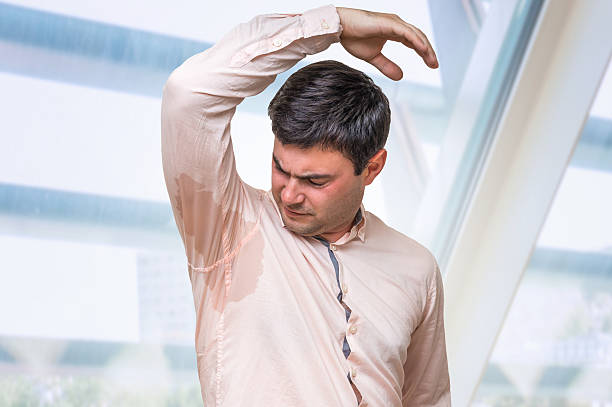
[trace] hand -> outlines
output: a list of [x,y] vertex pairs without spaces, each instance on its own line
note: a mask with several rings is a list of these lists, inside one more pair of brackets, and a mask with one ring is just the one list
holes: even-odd
[[349,53],[358,58],[366,61],[373,65],[388,77],[394,80],[400,80],[403,75],[401,68],[382,54],[381,51],[387,40],[397,41],[414,50],[421,56],[426,64],[432,68],[438,68],[438,62],[434,51],[426,36],[417,28],[407,23],[396,15],[341,7],[336,7],[343,29],[340,39],[340,43]]

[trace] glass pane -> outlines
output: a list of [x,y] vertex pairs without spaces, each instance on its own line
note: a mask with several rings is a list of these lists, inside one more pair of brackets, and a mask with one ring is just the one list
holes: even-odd
[[609,213],[612,205],[612,65],[610,65],[605,76],[570,163],[567,169],[493,352],[487,369],[477,393],[473,406],[607,406],[612,405],[612,218]]
[[[264,12],[297,12],[320,5],[314,2],[282,4],[254,2],[234,7],[203,2],[147,2],[144,14],[142,2],[11,0],[0,4],[0,103],[4,110],[0,156],[0,329],[0,405],[201,405],[194,346],[194,312],[184,253],[169,205],[161,169],[159,114],[161,88],[170,72],[188,57],[209,47],[234,25]],[[426,31],[433,43],[442,65],[439,71],[428,70],[416,55],[393,43],[384,52],[402,66],[405,78],[399,83],[385,79],[372,67],[349,56],[338,45],[297,65],[261,94],[241,103],[232,125],[238,169],[244,179],[255,187],[269,189],[272,137],[266,111],[269,100],[289,73],[314,60],[334,58],[367,72],[384,89],[392,103],[393,123],[388,145],[389,159],[383,175],[367,192],[365,207],[399,230],[412,235],[420,215],[430,217],[447,228],[453,225],[439,216],[447,206],[432,209],[421,199],[446,166],[439,157],[452,158],[458,167],[442,177],[474,175],[496,120],[487,105],[504,106],[504,83],[509,85],[542,2],[534,1],[524,8],[519,0],[499,1],[475,0],[450,2],[438,0],[402,2],[386,0],[375,5],[381,10],[394,12]],[[467,110],[472,112],[458,144],[453,120]],[[465,185],[450,194],[448,205],[462,201],[470,189]],[[362,7],[351,0],[345,6]],[[438,246],[424,237],[423,244]]]

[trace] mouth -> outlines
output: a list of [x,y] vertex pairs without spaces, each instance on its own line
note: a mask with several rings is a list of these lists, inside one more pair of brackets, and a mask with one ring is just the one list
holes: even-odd
[[284,212],[289,216],[294,217],[304,216],[309,215],[308,213],[304,213],[293,211],[287,208],[288,207],[283,207]]

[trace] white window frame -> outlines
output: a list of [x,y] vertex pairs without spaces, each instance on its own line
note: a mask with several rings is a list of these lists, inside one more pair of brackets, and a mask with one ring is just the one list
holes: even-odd
[[491,353],[564,173],[608,64],[612,50],[612,2],[605,0],[582,1],[564,0],[550,0],[545,3],[478,182],[448,262],[445,286],[446,329],[453,407],[469,406],[481,379]]

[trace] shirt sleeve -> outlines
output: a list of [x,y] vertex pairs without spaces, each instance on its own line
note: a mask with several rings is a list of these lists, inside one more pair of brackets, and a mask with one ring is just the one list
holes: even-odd
[[191,269],[208,271],[236,248],[253,220],[246,187],[236,172],[230,130],[230,123],[237,105],[246,97],[260,93],[275,79],[276,75],[287,70],[307,55],[323,51],[339,39],[341,28],[336,8],[330,5],[298,14],[275,14],[258,16],[246,23],[237,26],[212,47],[191,57],[172,73],[164,86],[161,113],[162,160],[165,181],[176,223],[182,239]]
[[450,392],[450,385],[446,349],[443,316],[443,288],[441,275],[437,262],[433,259],[435,270],[428,285],[428,294],[425,306],[423,320],[411,336],[411,342],[407,351],[407,357],[404,367],[404,383],[402,391],[402,407],[409,407],[413,406],[424,407],[434,406],[439,407],[451,405]]

